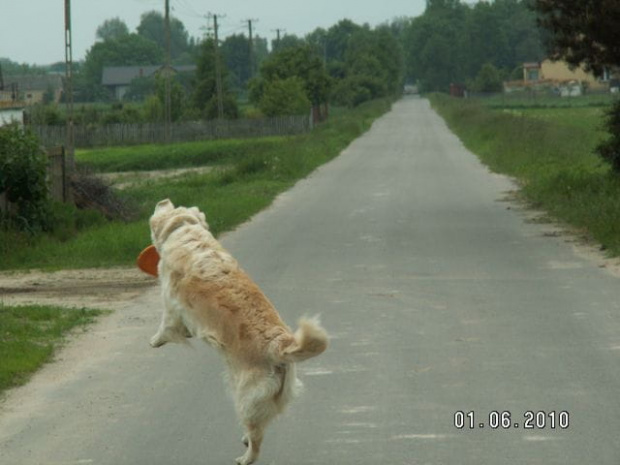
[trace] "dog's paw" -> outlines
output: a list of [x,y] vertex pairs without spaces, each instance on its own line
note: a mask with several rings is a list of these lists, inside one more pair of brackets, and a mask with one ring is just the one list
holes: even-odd
[[249,465],[253,463],[254,461],[254,459],[248,456],[250,455],[246,453],[245,455],[236,459],[235,460],[238,465]]
[[167,341],[163,339],[159,333],[155,335],[150,339],[150,343],[151,347],[156,348],[163,346]]

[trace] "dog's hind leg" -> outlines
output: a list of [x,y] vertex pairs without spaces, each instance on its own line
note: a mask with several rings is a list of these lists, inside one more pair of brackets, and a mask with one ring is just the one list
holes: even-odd
[[248,465],[255,462],[259,455],[263,438],[264,430],[263,426],[249,424],[246,426],[247,430],[247,434],[244,436],[243,441],[247,446],[247,450],[244,455],[236,459],[236,463],[239,465]]

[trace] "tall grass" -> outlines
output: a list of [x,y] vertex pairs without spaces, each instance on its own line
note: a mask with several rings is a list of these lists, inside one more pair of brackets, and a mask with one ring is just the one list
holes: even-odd
[[[227,162],[206,174],[189,173],[175,178],[148,181],[124,190],[121,194],[139,210],[136,221],[125,223],[116,221],[90,227],[71,239],[63,241],[47,236],[31,238],[27,247],[0,247],[0,269],[25,269],[32,268],[53,269],[133,265],[138,254],[151,241],[147,221],[157,201],[168,197],[177,205],[194,205],[205,211],[209,224],[216,235],[234,228],[271,203],[275,197],[322,164],[337,156],[349,143],[368,129],[374,120],[391,108],[391,101],[382,100],[366,103],[354,109],[333,112],[331,119],[308,134],[285,138],[271,138],[264,140],[217,141],[175,146],[152,146],[115,149],[80,154],[77,161],[90,163],[102,170],[125,169],[135,169],[135,160],[145,163],[152,156],[168,160],[166,167],[184,167],[201,165],[220,165],[224,157]],[[222,157],[207,154],[225,153]],[[157,162],[152,162],[154,166],[162,166]]]
[[595,153],[594,148],[606,135],[598,129],[602,120],[595,122],[584,120],[584,125],[568,124],[563,120],[544,119],[490,109],[479,102],[455,99],[442,95],[432,95],[431,103],[466,146],[494,171],[515,177],[521,183],[523,196],[535,207],[543,209],[557,219],[572,225],[597,242],[613,256],[620,256],[620,179]]

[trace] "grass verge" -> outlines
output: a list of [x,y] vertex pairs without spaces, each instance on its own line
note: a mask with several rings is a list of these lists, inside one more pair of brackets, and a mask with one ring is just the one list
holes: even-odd
[[69,309],[60,307],[32,305],[24,306],[5,306],[0,303],[0,392],[10,388],[24,384],[35,371],[41,366],[52,359],[55,352],[62,344],[68,331],[91,324],[97,316],[105,313],[99,310]]
[[601,114],[581,113],[582,123],[578,122],[579,116],[568,117],[565,113],[557,112],[556,118],[551,111],[544,119],[530,115],[494,110],[474,101],[468,101],[437,94],[430,97],[432,105],[467,147],[494,171],[515,177],[522,185],[522,196],[535,207],[543,209],[556,219],[576,227],[587,237],[599,243],[610,256],[620,256],[620,178],[594,152],[595,147],[607,136],[601,129],[602,119],[594,121],[587,118],[603,118]]
[[[271,203],[275,197],[322,164],[337,156],[348,144],[367,130],[375,119],[390,109],[391,101],[381,100],[365,103],[354,109],[333,111],[330,120],[318,126],[308,134],[292,137],[227,141],[215,141],[167,146],[152,146],[110,149],[79,154],[78,161],[100,171],[134,170],[139,166],[146,170],[154,167],[179,168],[195,166],[215,166],[214,170],[202,174],[190,173],[174,178],[148,181],[122,191],[121,195],[138,210],[137,219],[130,222],[115,221],[89,226],[74,237],[63,241],[47,235],[34,238],[10,237],[10,246],[0,247],[0,269],[55,269],[133,265],[138,254],[150,241],[148,218],[159,200],[169,198],[177,205],[195,205],[205,212],[211,228],[215,235],[234,228]],[[142,165],[151,158],[155,161],[150,165]]]

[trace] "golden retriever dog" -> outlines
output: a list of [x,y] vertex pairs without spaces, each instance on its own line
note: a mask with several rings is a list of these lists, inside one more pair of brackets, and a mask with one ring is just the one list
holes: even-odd
[[259,288],[239,266],[237,262],[211,234],[204,214],[196,208],[175,207],[169,199],[158,203],[150,220],[152,240],[160,256],[158,271],[164,303],[164,309],[160,327],[149,343],[155,348],[170,342],[181,342],[192,336],[202,339],[221,352],[228,367],[228,376],[238,415],[246,430],[243,441],[247,448],[246,454],[236,460],[239,465],[249,465],[257,459],[266,426],[295,396],[301,386],[296,374],[295,363],[319,355],[327,348],[329,338],[317,319],[300,319],[298,331],[294,332],[283,322],[275,308]]

